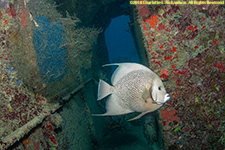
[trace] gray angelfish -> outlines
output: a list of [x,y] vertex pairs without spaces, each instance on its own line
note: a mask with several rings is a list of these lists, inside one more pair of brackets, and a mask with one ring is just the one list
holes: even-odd
[[121,115],[130,113],[135,112],[141,112],[141,114],[132,119],[127,120],[129,121],[141,118],[144,115],[150,112],[152,112],[160,108],[164,103],[170,99],[169,95],[166,91],[164,86],[159,76],[152,71],[148,68],[142,65],[135,63],[118,63],[112,64],[103,65],[103,67],[108,66],[117,65],[119,66],[115,71],[112,76],[111,83],[112,81],[112,86],[102,80],[99,81],[98,90],[98,99],[96,100],[100,100],[109,95],[106,105],[106,113],[102,114],[92,114],[95,116],[110,116]]

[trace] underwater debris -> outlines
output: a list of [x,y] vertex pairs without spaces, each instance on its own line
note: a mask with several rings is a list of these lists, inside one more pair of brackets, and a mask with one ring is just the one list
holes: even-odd
[[[26,149],[39,149],[42,147],[44,147],[48,149],[57,149],[58,145],[57,143],[55,134],[56,134],[54,130],[61,127],[62,123],[62,117],[58,114],[54,114],[49,116],[48,116],[42,124],[40,128],[36,129],[27,139],[23,140],[23,144]],[[56,124],[52,123],[54,121],[55,117],[59,118],[56,120],[60,120],[61,121]]]
[[[0,123],[0,149],[6,149],[13,145],[18,141],[23,140],[23,148],[31,149],[35,148],[39,149],[40,147],[46,149],[57,148],[57,138],[54,129],[62,127],[62,117],[54,112],[61,107],[59,104],[59,99],[65,95],[64,89],[66,89],[66,93],[73,93],[75,88],[83,85],[83,80],[85,80],[80,71],[83,68],[89,68],[92,62],[92,56],[93,54],[91,50],[95,39],[100,31],[100,30],[89,28],[78,28],[76,25],[79,19],[69,17],[64,19],[56,10],[54,5],[47,4],[45,0],[37,1],[14,1],[9,3],[5,0],[1,1],[0,14],[0,45],[0,71],[1,75],[0,86],[0,116],[2,117]],[[60,23],[65,36],[61,34],[62,44],[57,46],[66,51],[65,53],[69,68],[64,67],[59,71],[54,74],[45,74],[45,78],[57,77],[62,70],[66,72],[66,76],[61,81],[57,80],[53,82],[45,82],[40,73],[40,68],[37,61],[50,56],[54,50],[48,51],[48,56],[44,48],[39,49],[42,53],[42,55],[37,55],[36,50],[33,43],[35,31],[43,27],[42,24],[37,24],[36,19],[41,16],[46,16],[51,22],[50,26],[58,26]],[[42,44],[46,47],[53,45],[55,41],[45,40]],[[42,30],[42,35],[38,38],[45,39],[46,35],[49,30]],[[51,66],[54,69],[60,66],[56,63]],[[36,127],[39,128],[33,133],[32,129]],[[24,140],[25,135],[30,135]],[[38,123],[42,128],[37,127]],[[22,145],[20,144],[18,148]]]

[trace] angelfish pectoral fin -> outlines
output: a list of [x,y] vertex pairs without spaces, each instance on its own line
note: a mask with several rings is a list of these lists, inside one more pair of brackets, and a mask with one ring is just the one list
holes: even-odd
[[152,111],[145,111],[147,112],[143,112],[137,116],[131,119],[130,119],[126,121],[131,121],[136,120],[140,118],[146,114]]
[[150,98],[150,94],[148,89],[146,87],[143,89],[142,96],[142,97],[145,101],[146,103],[147,101],[147,99]]

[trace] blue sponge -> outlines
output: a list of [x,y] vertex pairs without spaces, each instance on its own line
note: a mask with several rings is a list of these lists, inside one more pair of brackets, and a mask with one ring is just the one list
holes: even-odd
[[33,36],[34,42],[34,47],[36,51],[37,55],[37,63],[39,70],[40,75],[44,83],[45,82],[49,82],[58,80],[64,77],[67,72],[67,58],[66,60],[67,51],[65,47],[62,47],[62,44],[65,42],[64,35],[62,28],[62,24],[58,22],[53,22],[49,20],[44,16],[39,16],[41,17],[36,18],[37,24],[38,22],[39,27],[36,27],[35,32]]

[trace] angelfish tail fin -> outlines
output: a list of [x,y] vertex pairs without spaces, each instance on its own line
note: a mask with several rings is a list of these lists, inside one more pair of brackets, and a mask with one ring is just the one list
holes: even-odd
[[104,81],[100,79],[98,86],[98,96],[97,100],[100,100],[111,94],[112,94],[113,90],[113,87]]

